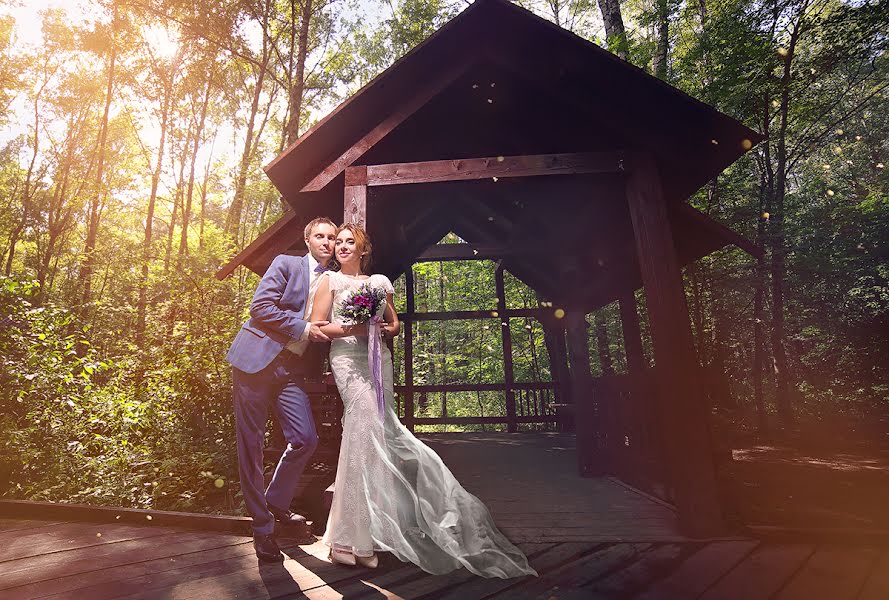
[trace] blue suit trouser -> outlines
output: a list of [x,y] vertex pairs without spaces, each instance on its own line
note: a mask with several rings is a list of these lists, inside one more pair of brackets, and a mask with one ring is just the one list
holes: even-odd
[[[241,488],[247,511],[253,518],[253,533],[260,535],[274,532],[275,520],[266,505],[282,509],[288,509],[303,472],[318,444],[318,438],[308,396],[300,386],[303,381],[302,374],[295,371],[292,358],[285,349],[268,366],[256,373],[249,374],[232,367],[234,412],[236,421],[237,445]],[[263,473],[263,451],[266,428],[270,407],[274,412],[282,428],[287,446],[278,463],[267,489],[265,489]]]

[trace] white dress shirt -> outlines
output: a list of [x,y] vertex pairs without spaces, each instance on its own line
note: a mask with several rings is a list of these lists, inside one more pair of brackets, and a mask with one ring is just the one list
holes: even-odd
[[[315,270],[319,264],[310,253],[307,256],[310,282],[303,318],[308,321],[311,314],[315,294],[322,274]],[[293,340],[287,344],[286,348],[297,355],[302,355],[305,351],[310,343],[309,338],[309,330],[310,326],[307,326],[303,332],[299,340]]]

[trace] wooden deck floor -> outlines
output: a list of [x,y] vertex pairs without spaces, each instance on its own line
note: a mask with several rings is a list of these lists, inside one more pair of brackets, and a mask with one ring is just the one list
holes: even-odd
[[672,510],[608,478],[579,478],[573,435],[552,433],[467,433],[463,434],[427,434],[419,436],[439,454],[465,488],[485,502],[501,530],[514,542],[621,541],[666,540],[680,538],[676,516]]
[[0,598],[204,598],[212,600],[231,598],[448,598],[467,600],[478,598],[618,598],[731,600],[790,599],[886,600],[889,596],[889,546],[769,542],[738,538],[703,542],[684,539],[677,532],[671,510],[607,479],[587,480],[576,478],[571,437],[548,434],[480,434],[424,436],[451,467],[464,485],[488,504],[502,530],[524,550],[541,576],[502,581],[480,578],[463,571],[435,577],[385,554],[377,571],[333,565],[326,560],[326,548],[319,543],[300,545],[293,541],[281,540],[288,558],[282,565],[258,565],[249,537],[149,524],[78,522],[58,518],[54,520],[0,519]]
[[889,597],[889,550],[875,547],[761,543],[751,540],[704,542],[601,542],[520,543],[541,576],[502,581],[478,578],[464,571],[434,577],[386,555],[378,570],[343,567],[326,562],[326,548],[319,543],[301,546],[285,544],[286,562],[276,565],[257,565],[249,537],[157,527],[110,524],[1,520],[0,525],[0,598],[18,599],[43,598],[202,598],[218,600],[229,598],[450,598],[461,600],[480,598],[538,598],[542,599],[605,598],[741,600],[779,599],[884,600]]

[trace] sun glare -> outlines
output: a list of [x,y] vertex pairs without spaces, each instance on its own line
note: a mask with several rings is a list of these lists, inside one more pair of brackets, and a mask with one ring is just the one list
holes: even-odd
[[154,25],[143,28],[143,37],[150,48],[153,55],[157,57],[169,60],[175,56],[179,49],[179,38],[176,32],[171,31],[167,28],[159,25]]

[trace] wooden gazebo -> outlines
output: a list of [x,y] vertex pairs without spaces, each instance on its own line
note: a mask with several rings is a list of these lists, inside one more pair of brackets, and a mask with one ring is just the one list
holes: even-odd
[[[413,425],[412,324],[419,319],[492,317],[492,311],[417,314],[412,301],[411,265],[418,260],[496,259],[500,299],[504,269],[534,289],[546,302],[543,308],[511,312],[501,303],[494,315],[508,322],[513,316],[535,316],[558,335],[553,365],[565,364],[566,381],[557,382],[562,403],[573,404],[580,473],[585,476],[614,475],[674,504],[685,532],[694,536],[713,535],[725,530],[716,487],[707,400],[692,339],[680,268],[731,243],[758,254],[753,244],[688,205],[687,198],[762,139],[761,135],[600,48],[505,0],[479,0],[352,96],[277,157],[265,169],[291,209],[218,272],[222,279],[242,264],[261,274],[277,253],[305,253],[301,230],[313,216],[365,223],[375,244],[375,271],[407,279],[407,311],[405,315],[405,382],[400,391],[406,425]],[[629,373],[593,381],[590,370],[585,315],[616,300],[620,304]],[[644,288],[656,367],[650,368],[643,355],[634,292]],[[529,417],[516,414],[514,381],[507,363],[505,392],[509,430]],[[451,230],[469,243],[445,247],[436,245]],[[508,327],[504,327],[504,356],[508,356]]]

